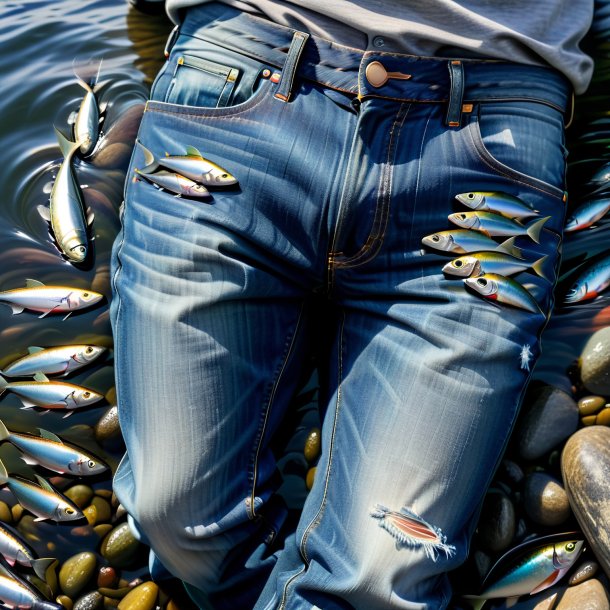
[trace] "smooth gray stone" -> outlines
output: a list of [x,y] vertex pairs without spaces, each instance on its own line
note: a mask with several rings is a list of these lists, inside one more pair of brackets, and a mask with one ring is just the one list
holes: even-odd
[[610,395],[610,327],[606,327],[597,331],[590,337],[582,351],[580,359],[581,367],[581,381],[588,391],[605,396]]
[[514,537],[516,528],[516,516],[514,507],[511,501],[506,494],[499,490],[494,489],[490,489],[485,498],[478,526],[479,542],[481,547],[485,550],[494,553],[500,552],[508,549]]
[[568,583],[571,586],[580,584],[585,581],[593,577],[597,572],[599,568],[599,564],[594,561],[590,560],[582,563],[576,567],[574,572],[570,577]]
[[590,546],[606,575],[610,576],[610,428],[596,425],[584,428],[572,435],[565,445],[562,456],[562,474],[567,494],[574,514]]
[[577,430],[579,421],[578,405],[570,395],[562,390],[549,386],[544,386],[533,393],[533,401],[520,420],[516,433],[519,455],[526,460],[535,460],[547,453],[564,441]]
[[561,483],[547,473],[535,472],[527,476],[524,483],[524,495],[523,499],[526,512],[531,519],[537,523],[548,526],[556,526],[566,521],[571,513],[568,497]]

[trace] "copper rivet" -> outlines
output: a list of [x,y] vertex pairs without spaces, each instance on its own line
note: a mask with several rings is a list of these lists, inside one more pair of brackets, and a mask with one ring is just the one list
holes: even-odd
[[473,104],[463,104],[462,108],[462,112],[465,113],[469,113],[473,111]]
[[262,76],[265,78],[269,78],[270,74],[271,76],[271,71],[268,69],[264,69],[262,73]]
[[368,82],[374,87],[381,87],[387,82],[388,78],[388,73],[384,66],[378,61],[372,61],[367,67],[365,71],[365,75]]

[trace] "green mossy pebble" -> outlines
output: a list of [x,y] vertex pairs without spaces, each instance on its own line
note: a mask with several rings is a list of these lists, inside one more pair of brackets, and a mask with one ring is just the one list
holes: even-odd
[[101,587],[97,590],[103,595],[110,598],[115,599],[121,599],[134,588],[128,586],[117,589],[106,587]]
[[94,526],[93,530],[100,538],[104,538],[111,530],[112,532],[113,526],[110,524],[99,524],[95,526]]
[[596,419],[596,425],[602,425],[606,426],[610,425],[610,407],[608,407],[603,409],[597,414]]
[[[81,592],[89,583],[95,571],[97,563],[97,558],[95,554],[91,552],[81,552],[69,558],[62,566],[59,572],[59,581],[61,589],[65,594],[73,598]],[[100,596],[100,605],[101,603],[101,594]]]
[[18,522],[22,515],[24,510],[22,506],[20,504],[16,504],[11,507],[12,521],[16,523],[17,522]]
[[124,522],[114,528],[104,539],[101,546],[101,553],[106,559],[111,566],[120,568],[129,566],[140,545],[139,541],[134,537],[127,523]]
[[4,502],[0,500],[0,521],[7,523],[12,523],[12,514],[11,510],[8,505]]
[[113,610],[118,607],[120,601],[119,599],[115,599],[108,597],[104,597],[104,609],[107,610]]
[[95,495],[103,498],[109,501],[110,501],[113,495],[113,494],[112,490],[108,489],[102,489],[104,488],[95,490]]
[[98,496],[94,496],[91,501],[91,505],[95,507],[97,512],[97,523],[104,523],[110,521],[112,516],[112,510],[110,504],[107,500],[103,498]]
[[605,398],[598,396],[585,396],[578,401],[578,405],[579,413],[582,417],[595,414],[606,404]]
[[94,494],[93,489],[87,485],[82,484],[78,484],[69,488],[65,493],[66,497],[73,501],[81,510],[88,506]]
[[118,576],[116,570],[110,566],[104,566],[99,569],[97,580],[97,586],[100,588],[114,588],[118,581]]
[[83,513],[89,524],[93,526],[97,523],[97,510],[94,505],[90,505],[83,509]]
[[155,583],[151,582],[144,582],[129,592],[121,601],[118,606],[119,610],[152,610],[155,606],[159,589]]
[[308,471],[306,475],[306,486],[309,491],[313,486],[316,471],[316,467],[311,467]]
[[74,605],[73,610],[101,610],[104,605],[104,598],[98,591],[93,591],[81,597],[76,601]]
[[581,422],[583,426],[590,426],[595,425],[597,416],[595,415],[590,415],[581,418]]
[[72,610],[74,605],[72,599],[69,597],[65,595],[61,595],[57,596],[55,601],[62,606],[67,610]]
[[304,447],[304,455],[309,463],[313,463],[318,457],[320,453],[321,444],[320,433],[320,428],[312,428],[309,433],[306,439]]

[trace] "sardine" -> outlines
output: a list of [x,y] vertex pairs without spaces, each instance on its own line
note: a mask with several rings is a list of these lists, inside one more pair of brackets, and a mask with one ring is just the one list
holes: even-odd
[[528,290],[513,279],[500,275],[491,273],[487,273],[477,277],[469,278],[464,279],[465,284],[483,297],[487,299],[508,305],[534,313],[538,313],[544,315],[537,302]]
[[64,376],[89,364],[106,352],[106,347],[80,344],[45,348],[32,346],[28,348],[28,355],[16,360],[0,371],[4,376],[15,377],[32,376],[39,372],[48,375],[60,375]]
[[53,558],[37,558],[32,550],[17,531],[6,523],[0,522],[0,552],[6,561],[11,566],[17,564],[32,568],[41,579],[46,581],[46,569],[57,560]]
[[445,251],[461,254],[472,252],[485,251],[495,251],[504,252],[518,258],[523,258],[521,255],[521,250],[514,245],[515,237],[511,237],[500,244],[488,237],[478,232],[461,229],[456,229],[436,233],[426,236],[422,239],[422,243],[426,246]]
[[7,382],[4,378],[0,376],[0,395],[6,391],[10,391],[18,396],[26,409],[37,407],[47,409],[65,409],[69,411],[64,417],[71,415],[72,410],[89,406],[103,399],[103,395],[89,389],[69,383],[49,380],[44,374],[37,373],[32,381]]
[[162,170],[151,174],[143,172],[136,168],[134,172],[157,187],[175,193],[178,197],[183,196],[198,198],[205,198],[210,196],[209,192],[206,187],[192,180],[174,172]]
[[510,276],[524,271],[530,268],[538,275],[549,282],[553,281],[554,266],[548,256],[544,256],[533,262],[522,260],[500,252],[477,252],[457,258],[444,265],[442,271],[449,275],[459,277],[474,277],[488,273],[498,274],[504,276]]
[[551,217],[549,216],[533,221],[525,225],[496,213],[479,211],[453,213],[448,216],[449,220],[462,228],[474,230],[481,232],[491,237],[501,237],[527,235],[538,244],[540,239],[540,233],[544,225]]
[[476,596],[462,596],[475,604],[476,610],[480,609],[488,599],[515,597],[523,595],[532,595],[550,587],[559,581],[572,567],[582,552],[584,541],[575,538],[566,541],[549,543],[542,539],[540,546],[534,546],[531,542],[520,546],[508,552],[497,561],[483,581],[482,592]]
[[468,207],[475,210],[488,211],[495,212],[511,219],[521,219],[540,215],[539,211],[534,209],[521,199],[503,192],[468,192],[456,195],[456,199]]
[[0,485],[6,485],[24,508],[36,515],[35,521],[48,519],[59,522],[71,521],[83,518],[83,514],[75,504],[57,491],[42,477],[35,475],[39,485],[25,479],[9,476],[2,461],[0,461]]
[[610,254],[600,259],[584,271],[574,282],[564,299],[564,303],[576,303],[581,301],[593,299],[597,296],[610,285]]
[[72,166],[72,158],[79,146],[79,142],[70,142],[55,128],[56,133],[64,159],[59,169],[51,191],[49,208],[38,206],[38,210],[41,216],[50,223],[54,238],[65,257],[72,262],[81,263],[86,259],[88,251],[88,227],[93,223],[93,215],[90,210],[85,217],[83,196]]
[[94,148],[99,136],[100,110],[96,96],[96,85],[98,81],[102,63],[100,59],[97,71],[94,78],[87,82],[74,70],[74,74],[80,86],[85,90],[85,94],[82,100],[75,118],[73,126],[74,138],[79,145],[80,151],[83,155],[87,155]]
[[0,574],[0,599],[7,608],[17,608],[27,610],[62,610],[63,606],[47,600],[33,590],[33,588],[27,586],[24,581],[16,579],[4,574]]
[[610,198],[604,198],[602,199],[593,199],[585,202],[576,208],[566,222],[565,229],[566,232],[575,232],[593,226],[595,222],[607,214],[610,209]]
[[139,171],[148,174],[153,172],[161,166],[166,168],[206,186],[214,186],[219,187],[237,184],[237,179],[223,168],[203,157],[197,148],[190,146],[186,146],[186,155],[171,155],[167,152],[165,157],[156,158],[153,153],[142,144],[137,142],[144,154],[146,166]]
[[7,429],[4,423],[0,419],[0,442],[7,440],[27,455],[22,458],[28,465],[40,465],[61,474],[66,473],[81,476],[93,476],[107,470],[108,466],[103,461],[79,448],[65,444],[59,437],[48,431],[40,429],[41,437],[11,432]]
[[0,292],[0,302],[5,302],[12,308],[13,314],[22,313],[25,309],[43,313],[40,319],[51,313],[66,313],[65,320],[71,312],[92,306],[97,303],[103,298],[102,294],[89,290],[60,286],[47,286],[41,282],[31,279],[27,279],[25,288],[16,289]]

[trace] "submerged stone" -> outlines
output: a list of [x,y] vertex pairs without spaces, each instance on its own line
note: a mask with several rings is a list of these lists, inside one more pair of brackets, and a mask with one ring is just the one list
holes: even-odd
[[111,566],[121,568],[129,565],[137,552],[140,545],[139,541],[135,538],[127,523],[125,522],[116,527],[104,538],[101,548],[101,553],[107,560]]
[[507,549],[513,540],[516,528],[516,516],[514,507],[509,497],[504,493],[500,491],[492,489],[487,494],[485,498],[478,526],[479,541],[482,548],[493,553],[501,552]]
[[608,594],[602,583],[597,579],[592,579],[575,586],[565,588],[563,592],[558,595],[558,602],[554,610],[610,610]]
[[548,526],[553,526],[561,524],[569,518],[571,511],[567,494],[560,482],[550,475],[540,472],[533,472],[526,477],[524,485],[524,501],[525,509],[529,517],[537,523]]
[[593,577],[597,572],[599,568],[599,564],[593,560],[589,560],[577,566],[575,570],[569,579],[568,584],[571,585],[576,585],[581,583]]
[[103,596],[97,591],[93,591],[79,598],[75,603],[72,610],[100,610],[103,608],[104,602]]
[[97,558],[95,554],[91,552],[83,552],[70,557],[62,566],[59,572],[59,581],[61,589],[66,595],[73,598],[81,592],[89,583],[95,571],[97,563]]
[[586,389],[592,393],[599,394],[603,396],[610,395],[610,327],[606,327],[597,331],[590,337],[582,351],[580,359],[581,371],[581,380]]
[[121,601],[118,606],[119,610],[152,610],[155,606],[159,590],[158,586],[152,582],[144,582],[129,592]]
[[601,409],[605,406],[606,402],[605,398],[598,396],[585,396],[578,401],[578,405],[579,413],[582,417],[595,414]]

